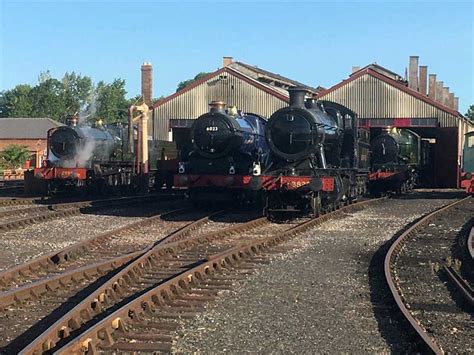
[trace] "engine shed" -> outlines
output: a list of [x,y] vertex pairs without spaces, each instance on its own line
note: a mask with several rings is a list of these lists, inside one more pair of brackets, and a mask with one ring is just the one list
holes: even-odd
[[377,64],[371,64],[362,68],[354,67],[352,73],[348,78],[317,95],[317,99],[333,101],[348,107],[357,113],[359,118],[359,124],[370,129],[372,135],[383,129],[398,128],[407,128],[419,135],[429,149],[428,163],[427,168],[423,173],[422,180],[424,186],[445,188],[458,187],[462,147],[464,142],[464,134],[474,130],[474,125],[458,111],[458,100],[441,81],[437,81],[436,74],[428,74],[427,66],[418,66],[418,56],[412,56],[409,63],[408,78],[403,77]]
[[175,141],[179,150],[181,146],[180,142],[185,142],[189,137],[190,128],[197,117],[209,111],[208,104],[212,101],[223,101],[229,106],[235,106],[244,112],[256,114],[268,118],[272,113],[288,104],[288,88],[298,86],[303,87],[314,95],[325,90],[320,87],[314,88],[282,76],[245,63],[235,61],[230,57],[223,57],[223,64],[221,68],[194,82],[177,92],[155,103],[153,107],[152,116],[153,135],[155,139]]

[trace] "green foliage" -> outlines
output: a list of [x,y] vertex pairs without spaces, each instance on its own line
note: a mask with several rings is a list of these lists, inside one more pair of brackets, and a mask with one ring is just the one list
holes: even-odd
[[468,109],[468,110],[465,115],[470,121],[474,123],[474,103],[472,106],[471,104],[469,108]]
[[29,158],[30,154],[27,146],[22,146],[14,144],[11,144],[4,149],[0,154],[0,166],[4,168],[11,169],[21,168]]
[[115,79],[111,84],[107,84],[101,80],[97,85],[96,92],[97,111],[96,116],[100,118],[105,122],[126,121],[128,116],[128,105],[129,101],[125,98],[126,93],[125,86],[125,81],[121,79]]
[[[121,79],[115,79],[111,84],[101,81],[94,87],[90,77],[68,72],[60,80],[52,77],[49,71],[39,73],[38,82],[35,86],[25,85],[18,85],[14,88],[0,93],[0,117],[48,117],[63,122],[67,116],[78,115],[91,123],[100,118],[105,122],[128,121],[128,109],[130,105],[138,105],[142,103],[141,95],[126,99],[125,81]],[[208,73],[199,73],[192,81],[197,80]],[[154,103],[164,97],[154,98]]]
[[18,85],[11,90],[5,91],[0,94],[0,117],[31,117],[33,105],[33,102],[31,94],[32,88],[30,85]]
[[211,74],[207,72],[200,72],[200,73],[196,75],[193,79],[191,79],[184,81],[180,82],[177,87],[177,92],[183,89],[187,86],[198,80],[199,80],[209,74]]

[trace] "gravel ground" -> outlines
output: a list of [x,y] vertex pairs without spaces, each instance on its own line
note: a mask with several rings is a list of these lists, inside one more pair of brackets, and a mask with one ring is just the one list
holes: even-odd
[[151,213],[159,213],[160,211],[157,206],[150,205],[145,207],[134,207],[129,211],[125,208],[119,208],[102,210],[76,216],[60,218],[29,226],[15,230],[1,233],[0,244],[0,271],[47,253],[64,248],[76,242],[93,237],[100,234],[140,220]]
[[[397,259],[396,271],[400,286],[405,300],[409,305],[411,313],[445,351],[451,353],[474,354],[474,327],[472,310],[468,307],[442,271],[436,273],[432,272],[432,265],[443,265],[448,258],[455,258],[454,252],[458,251],[460,245],[459,241],[467,238],[474,220],[474,199],[471,199],[440,215],[433,220],[415,236],[408,239]],[[466,279],[472,284],[474,279]]]
[[237,284],[233,291],[226,292],[216,303],[209,305],[207,310],[183,325],[174,348],[176,352],[201,352],[205,353],[228,352],[303,352],[307,353],[360,352],[406,352],[412,350],[411,335],[406,333],[404,321],[393,316],[393,305],[383,278],[383,255],[388,246],[387,241],[407,224],[424,214],[449,202],[454,194],[450,192],[438,193],[418,192],[401,199],[394,199],[380,202],[366,209],[326,223],[299,237],[290,242],[291,251],[276,256],[270,264],[261,267],[245,281]]

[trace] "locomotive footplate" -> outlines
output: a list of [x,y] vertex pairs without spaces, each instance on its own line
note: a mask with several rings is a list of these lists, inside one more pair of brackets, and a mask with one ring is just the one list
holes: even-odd
[[250,188],[250,184],[252,177],[245,175],[201,175],[183,174],[174,175],[174,182],[173,186],[178,187],[198,188],[201,187],[214,187],[237,188],[237,189]]
[[309,191],[322,191],[329,192],[334,191],[335,183],[334,177],[323,177],[301,176],[281,176],[277,177],[273,176],[261,176],[257,178],[261,181],[261,185],[263,189],[268,191],[277,190],[300,190],[305,189]]
[[87,176],[87,168],[71,168],[49,167],[42,168],[34,168],[34,175],[36,178],[48,180],[62,179],[67,180],[67,179],[74,180],[86,180]]

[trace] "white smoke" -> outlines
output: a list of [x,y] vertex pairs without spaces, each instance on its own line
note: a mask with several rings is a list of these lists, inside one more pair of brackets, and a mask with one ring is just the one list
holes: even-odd
[[79,113],[78,118],[78,122],[79,124],[83,124],[87,122],[88,120],[90,121],[95,118],[97,110],[97,95],[94,94],[91,98],[91,104],[87,105],[86,109],[80,112]]
[[75,158],[76,166],[79,167],[87,167],[89,160],[91,159],[95,149],[96,143],[94,140],[86,140],[85,144],[78,150],[76,155]]

